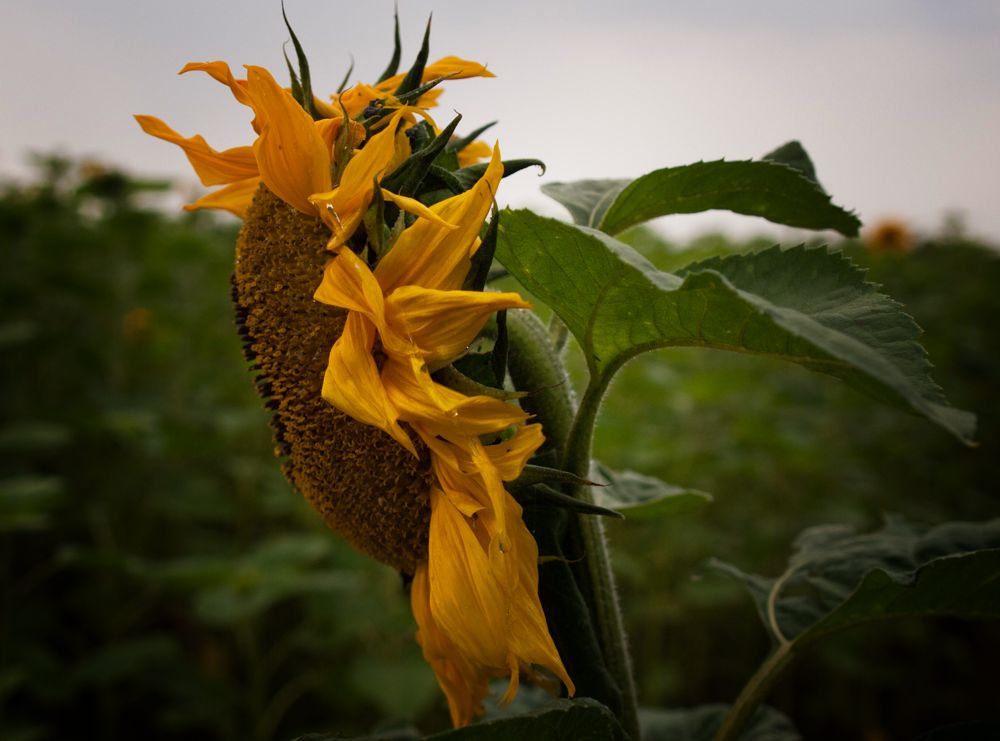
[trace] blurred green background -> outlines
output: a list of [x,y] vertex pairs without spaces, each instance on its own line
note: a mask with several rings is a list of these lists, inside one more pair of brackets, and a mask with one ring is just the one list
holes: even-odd
[[[0,194],[0,384],[0,554],[4,587],[0,617],[0,739],[288,739],[311,730],[357,733],[410,722],[430,732],[447,724],[444,704],[413,640],[414,627],[399,575],[358,555],[336,539],[281,478],[269,432],[234,330],[228,289],[236,227],[201,213],[169,217],[153,207],[168,184],[133,180],[116,171],[50,156],[39,160],[36,182],[4,185]],[[735,585],[702,569],[713,554],[759,574],[778,574],[800,529],[829,521],[874,528],[887,511],[928,522],[996,516],[996,462],[1000,456],[1000,260],[990,247],[971,242],[955,227],[907,252],[869,252],[857,243],[839,244],[921,323],[937,377],[955,404],[980,414],[980,449],[968,450],[926,422],[875,406],[837,382],[769,361],[706,351],[663,351],[632,362],[617,379],[602,413],[594,451],[605,462],[711,492],[716,501],[702,512],[659,523],[612,523],[610,529],[644,705],[676,706],[732,700],[769,647],[750,602]],[[994,625],[943,620],[905,622],[846,634],[804,657],[777,688],[771,702],[793,717],[806,738],[897,739],[956,720],[985,716],[993,706],[1000,641]],[[680,247],[641,230],[628,238],[664,269],[699,257],[769,245],[767,240],[736,244],[712,235]]]

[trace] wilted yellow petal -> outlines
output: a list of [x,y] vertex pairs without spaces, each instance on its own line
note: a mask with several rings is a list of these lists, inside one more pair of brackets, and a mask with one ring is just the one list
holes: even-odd
[[482,703],[488,692],[489,674],[481,671],[474,666],[459,652],[433,619],[430,609],[430,590],[426,562],[417,567],[411,587],[411,606],[418,628],[417,639],[422,649],[424,657],[433,670],[439,684],[447,699],[452,722],[455,727],[467,726],[475,717],[483,712]]
[[489,145],[485,142],[480,140],[476,140],[462,148],[457,154],[459,166],[463,168],[480,162],[491,156],[491,150]]
[[435,204],[432,209],[443,221],[460,226],[450,231],[427,219],[418,219],[402,233],[391,250],[376,267],[375,274],[387,294],[399,286],[414,285],[443,290],[452,290],[460,288],[469,269],[471,256],[477,247],[479,230],[494,201],[494,196],[503,171],[498,148],[494,148],[492,159],[482,178],[468,191]]
[[322,396],[334,406],[360,422],[378,427],[393,437],[397,442],[416,456],[417,452],[407,433],[399,426],[397,413],[387,397],[372,355],[374,330],[363,315],[351,312],[348,316],[341,336],[331,349],[328,366],[323,379]]
[[317,212],[308,199],[311,194],[328,190],[331,186],[330,164],[331,160],[330,149],[324,142],[312,119],[293,98],[290,93],[279,86],[268,71],[260,67],[248,66],[248,92],[260,126],[260,134],[253,147],[264,183],[277,196],[303,213],[312,215]]
[[235,99],[246,106],[252,107],[251,99],[247,91],[247,79],[236,79],[233,75],[228,64],[222,61],[215,61],[211,62],[193,62],[186,65],[180,70],[179,74],[184,74],[190,71],[204,71],[216,80],[229,87]]
[[415,199],[395,194],[383,188],[381,191],[382,195],[385,199],[394,203],[402,210],[412,214],[418,216],[428,219],[447,229],[454,229],[457,225],[450,224],[442,219],[429,207]]
[[238,181],[204,196],[193,203],[185,205],[184,209],[190,211],[202,209],[219,209],[229,211],[240,218],[244,218],[259,187],[261,180],[260,176]]
[[447,439],[459,439],[471,436],[494,434],[525,420],[529,416],[517,407],[485,396],[468,397],[433,381],[422,360],[415,358],[401,360],[390,356],[382,368],[382,379],[390,400],[399,413],[400,419],[420,426],[429,436],[438,435]]
[[409,153],[408,140],[397,137],[397,128],[405,109],[401,109],[393,115],[385,128],[371,137],[364,147],[355,153],[345,167],[338,185],[333,189],[329,183],[326,188],[314,190],[309,199],[334,234],[327,248],[334,250],[344,244],[356,230],[372,200],[375,180],[386,174],[398,155],[397,148],[405,148],[405,158]]
[[393,291],[386,300],[387,321],[414,344],[426,360],[449,362],[463,353],[475,338],[490,315],[501,309],[532,308],[516,293],[503,293],[464,291],[444,291],[407,284]]
[[236,147],[220,152],[209,146],[202,136],[198,135],[187,138],[182,136],[158,118],[146,115],[133,116],[145,133],[175,144],[181,147],[202,183],[207,186],[231,183],[259,175],[256,159],[250,146]]
[[321,282],[314,294],[314,298],[320,302],[361,313],[381,331],[385,329],[385,317],[384,300],[380,287],[366,264],[349,249],[344,248],[327,262]]

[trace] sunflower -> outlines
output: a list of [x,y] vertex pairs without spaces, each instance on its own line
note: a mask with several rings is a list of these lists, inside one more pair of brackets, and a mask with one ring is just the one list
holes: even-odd
[[[504,171],[497,145],[486,151],[478,142],[434,160],[460,170],[488,152],[489,157],[471,186],[450,173],[404,195],[381,185],[414,160],[410,142],[419,118],[431,137],[444,137],[421,105],[402,103],[392,94],[405,76],[393,75],[375,86],[358,85],[325,104],[313,101],[316,119],[263,68],[248,66],[246,79],[236,79],[224,62],[190,64],[181,71],[201,70],[228,86],[236,100],[254,110],[254,144],[218,152],[199,136],[184,138],[154,117],[136,116],[144,131],[181,146],[204,185],[225,185],[187,208],[222,208],[246,218],[237,246],[234,297],[249,356],[260,373],[257,384],[274,413],[275,436],[287,476],[331,526],[361,550],[412,576],[411,601],[422,649],[447,699],[454,725],[466,725],[481,711],[490,678],[508,677],[504,703],[513,699],[523,673],[544,684],[543,667],[575,692],[550,635],[538,595],[538,548],[505,484],[515,480],[544,440],[541,427],[500,393],[468,395],[441,383],[437,373],[462,356],[494,312],[531,308],[518,294],[467,289],[468,276],[482,246],[481,233]],[[420,78],[491,76],[483,66],[450,56],[424,69]],[[424,106],[434,102],[439,88],[418,98]],[[374,107],[382,114],[374,122],[363,115]]]

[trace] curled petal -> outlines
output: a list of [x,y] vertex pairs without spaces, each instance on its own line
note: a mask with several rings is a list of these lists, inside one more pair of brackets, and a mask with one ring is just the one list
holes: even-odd
[[314,298],[323,303],[361,313],[381,331],[385,330],[385,312],[382,292],[367,264],[349,249],[343,248],[327,262],[321,282],[314,294]]
[[334,406],[360,422],[378,427],[386,432],[416,457],[417,452],[407,433],[398,424],[398,414],[387,396],[372,355],[374,328],[361,314],[351,312],[348,316],[341,336],[331,349],[328,366],[323,379],[322,396]]
[[311,215],[317,213],[309,199],[310,194],[327,190],[331,187],[330,152],[313,120],[285,89],[280,87],[268,71],[260,67],[248,66],[248,90],[260,128],[260,134],[253,147],[264,183],[277,196],[301,212]]
[[236,147],[220,152],[209,146],[202,136],[198,135],[187,138],[183,137],[157,117],[136,114],[135,118],[145,133],[180,146],[184,152],[203,185],[208,186],[231,183],[259,175],[257,163],[252,147],[246,146]]
[[381,261],[374,272],[387,295],[400,286],[413,285],[451,291],[460,287],[470,267],[470,258],[477,248],[480,228],[494,201],[494,196],[503,171],[498,148],[494,148],[493,157],[482,178],[468,191],[435,204],[431,209],[446,223],[459,225],[458,229],[446,229],[428,219],[418,219],[402,233],[389,253]]
[[528,415],[517,407],[485,396],[468,397],[433,381],[423,362],[418,358],[399,359],[391,357],[383,365],[382,378],[389,398],[402,420],[417,423],[429,435],[435,435],[451,440],[498,433],[513,425],[524,421]]
[[262,179],[258,176],[235,182],[206,195],[192,203],[184,206],[185,210],[192,211],[202,209],[219,209],[228,211],[240,218],[244,218],[260,185]]
[[252,108],[251,98],[247,91],[247,80],[234,77],[228,64],[222,61],[213,61],[211,62],[193,62],[186,65],[180,70],[179,74],[184,74],[191,71],[203,71],[219,82],[229,87],[235,99],[242,104]]
[[395,290],[387,297],[386,306],[388,321],[416,347],[425,360],[449,362],[466,351],[490,315],[501,309],[532,308],[518,294],[468,291],[443,291],[408,284]]
[[437,625],[430,611],[430,589],[426,563],[420,563],[417,568],[411,587],[411,605],[418,628],[417,639],[422,649],[424,657],[433,670],[439,684],[447,699],[452,722],[455,727],[467,726],[475,717],[483,712],[482,704],[488,692],[489,675],[482,672],[464,657]]

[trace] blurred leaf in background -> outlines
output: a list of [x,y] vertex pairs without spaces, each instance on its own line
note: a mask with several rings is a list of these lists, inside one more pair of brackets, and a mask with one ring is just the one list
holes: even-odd
[[64,738],[285,738],[323,726],[360,734],[391,713],[404,722],[425,714],[444,720],[432,675],[421,659],[400,577],[357,555],[328,532],[280,475],[267,422],[241,354],[229,297],[235,225],[195,215],[169,219],[147,205],[164,194],[165,183],[140,182],[112,169],[52,157],[40,159],[36,183],[4,186],[0,195],[0,234],[5,266],[0,275],[0,529],[4,589],[0,625],[0,735],[5,739]]

